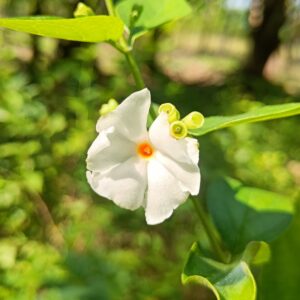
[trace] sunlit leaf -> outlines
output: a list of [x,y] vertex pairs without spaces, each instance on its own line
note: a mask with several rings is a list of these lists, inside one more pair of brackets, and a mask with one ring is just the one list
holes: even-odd
[[243,261],[247,262],[248,264],[257,265],[261,265],[269,261],[271,256],[271,251],[269,246],[267,243],[260,241],[251,241],[246,247],[246,248],[243,253],[242,257]]
[[55,17],[33,17],[11,18],[4,18],[0,19],[0,27],[3,27],[14,30],[47,37],[86,42],[97,42],[113,40],[118,40],[121,36],[123,32],[123,24],[121,20],[115,17],[109,16],[88,16],[90,17],[73,18],[67,19]]
[[218,300],[239,300],[243,299],[252,300],[256,299],[256,284],[252,274],[246,262],[240,261],[230,264],[224,264],[216,261],[204,255],[203,251],[200,248],[196,242],[192,247],[182,275],[182,280],[183,284],[192,283],[196,283],[207,287],[212,290],[217,299]]
[[191,8],[185,0],[124,0],[117,3],[116,8],[117,13],[127,26],[130,30],[132,35],[138,36],[150,29],[157,27],[167,22],[184,17],[191,12]]
[[213,131],[222,129],[228,127],[234,126],[246,123],[257,122],[287,117],[296,115],[300,115],[300,103],[288,103],[290,104],[273,105],[265,106],[258,108],[252,110],[246,113],[241,114],[232,116],[218,116],[206,117],[204,125],[201,128],[189,131],[191,135],[200,136],[206,134]]
[[208,208],[213,220],[219,231],[226,245],[232,252],[237,253],[241,252],[250,241],[261,241],[270,242],[280,235],[288,226],[292,218],[294,209],[292,200],[285,196],[279,194],[256,188],[246,187],[236,180],[228,179],[221,179],[214,182],[209,186],[207,196],[207,202]]

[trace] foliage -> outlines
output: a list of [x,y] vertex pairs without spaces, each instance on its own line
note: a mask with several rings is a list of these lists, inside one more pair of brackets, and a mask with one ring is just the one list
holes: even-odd
[[[174,218],[159,227],[147,228],[140,213],[125,212],[111,206],[109,202],[98,198],[90,192],[85,179],[85,152],[94,135],[94,126],[101,104],[112,97],[121,99],[128,94],[128,83],[132,83],[120,60],[117,76],[109,77],[102,73],[103,69],[95,64],[98,54],[96,45],[73,45],[68,57],[60,58],[61,43],[43,38],[31,40],[21,35],[5,31],[0,56],[2,67],[0,71],[0,121],[1,127],[0,144],[0,214],[1,230],[0,253],[0,299],[151,299],[184,299],[186,291],[193,291],[193,287],[186,286],[183,290],[179,285],[179,273],[189,244],[197,238],[190,252],[182,276],[183,284],[193,282],[210,288],[218,299],[255,299],[257,285],[260,299],[293,299],[299,294],[297,261],[299,245],[297,237],[299,223],[296,218],[285,236],[273,242],[289,226],[294,212],[292,198],[297,200],[299,190],[286,166],[299,160],[299,142],[296,129],[299,125],[299,118],[255,124],[246,123],[275,119],[299,114],[298,98],[284,95],[261,81],[254,88],[256,96],[246,94],[239,80],[221,86],[193,87],[171,82],[155,68],[149,70],[148,85],[153,87],[154,98],[165,102],[165,98],[173,99],[183,111],[200,110],[205,115],[217,115],[207,118],[203,127],[190,133],[201,136],[201,169],[204,180],[201,193],[211,217],[208,221],[209,226],[216,225],[213,231],[226,259],[222,262],[212,251],[202,227],[195,227],[195,217],[191,215],[191,200],[186,203]],[[1,26],[26,32],[77,41],[97,42],[114,40],[113,44],[128,58],[135,38],[165,23],[187,15],[192,10],[185,1],[138,1],[124,0],[116,3],[116,11],[122,20],[112,16],[79,17],[74,19],[54,18],[4,18],[0,19]],[[15,48],[24,46],[36,55],[32,61],[20,59]],[[146,58],[146,50],[153,47],[153,40],[149,39],[136,45],[142,60]],[[130,30],[127,42],[118,41],[123,32],[123,21]],[[226,11],[222,8],[215,28],[222,28]],[[262,106],[258,99],[274,105]],[[240,182],[223,176],[239,177]],[[243,186],[242,181],[259,188]],[[173,29],[169,24],[164,35]],[[258,272],[262,272],[262,282],[258,278]],[[206,13],[204,8],[201,12],[202,19]],[[220,174],[224,179],[214,180]],[[292,279],[284,282],[282,276]],[[233,126],[227,130],[218,130]]]
[[249,242],[257,240],[268,242],[273,240],[284,230],[285,230],[291,221],[293,214],[293,202],[287,197],[274,193],[260,189],[244,186],[238,181],[232,179],[222,180],[214,181],[208,188],[207,201],[208,209],[221,235],[223,240],[232,253],[238,253],[244,249]]
[[149,30],[159,26],[165,23],[188,15],[191,11],[190,7],[185,0],[154,0],[150,1],[136,0],[124,0],[118,2],[116,6],[116,12],[124,22],[130,30],[131,38],[133,40],[138,37],[145,33]]
[[182,278],[183,283],[185,284],[193,282],[201,284],[211,289],[218,300],[225,299],[230,299],[234,300],[243,298],[244,299],[254,300],[256,297],[256,284],[252,274],[246,262],[242,261],[238,261],[229,265],[230,264],[223,264],[205,256],[204,252],[200,250],[198,244],[194,244],[191,249],[184,271]]
[[90,17],[85,17],[69,19],[65,19],[56,17],[38,17],[16,18],[4,18],[0,19],[0,26],[11,29],[28,33],[55,38],[77,41],[90,42],[97,42],[113,40],[118,40],[121,36],[123,32],[123,24],[119,19],[109,16],[88,16]]
[[290,103],[286,104],[276,105],[270,106],[260,107],[253,109],[249,112],[239,115],[233,116],[224,116],[206,117],[204,126],[199,129],[191,130],[191,134],[198,136],[209,133],[209,132],[232,126],[235,126],[240,124],[267,120],[285,117],[291,116],[299,114],[300,110],[300,103]]

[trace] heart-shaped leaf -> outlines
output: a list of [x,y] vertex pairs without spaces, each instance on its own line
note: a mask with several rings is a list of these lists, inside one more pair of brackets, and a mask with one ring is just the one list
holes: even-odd
[[47,37],[84,42],[97,42],[113,40],[118,40],[121,36],[123,32],[124,26],[121,20],[115,17],[109,16],[92,16],[66,19],[55,17],[43,16],[45,17],[33,17],[11,18],[0,18],[0,27],[3,27],[14,30]]
[[256,266],[264,264],[270,260],[271,255],[271,251],[269,246],[267,243],[260,241],[252,241],[247,245],[245,250],[244,251],[242,256],[242,260],[246,262],[250,265],[256,265]]
[[185,0],[124,0],[118,2],[116,6],[116,11],[117,13],[131,31],[131,35],[133,39],[141,35],[146,32],[150,29],[157,27],[167,22],[184,17],[191,12],[191,8]]
[[230,264],[224,264],[216,261],[211,258],[206,256],[197,243],[194,243],[190,251],[182,276],[182,280],[183,284],[192,283],[197,283],[203,285],[212,290],[217,299],[218,300],[239,300],[244,299],[251,300],[255,300],[256,296],[256,284],[253,276],[246,262],[240,261]]
[[294,210],[292,200],[286,196],[260,189],[242,186],[241,182],[228,178],[215,181],[208,187],[207,200],[208,209],[216,226],[228,248],[234,253],[240,253],[250,241],[261,241],[270,242],[280,235],[288,226],[292,218]]

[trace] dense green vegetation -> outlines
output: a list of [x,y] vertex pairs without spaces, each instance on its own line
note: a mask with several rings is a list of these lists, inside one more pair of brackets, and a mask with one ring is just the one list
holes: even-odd
[[[197,286],[181,286],[180,277],[187,254],[196,239],[208,244],[207,238],[193,211],[192,202],[188,201],[175,211],[172,218],[157,226],[146,226],[142,209],[134,212],[121,209],[92,192],[86,181],[86,151],[96,136],[95,127],[101,105],[111,98],[121,101],[136,88],[124,58],[108,44],[94,44],[54,40],[1,29],[0,36],[0,299],[22,300],[41,299],[49,300],[174,299],[214,299],[207,289]],[[191,0],[195,12],[177,23],[167,24],[137,40],[135,50],[145,81],[157,103],[173,102],[184,114],[196,109],[206,116],[240,114],[267,104],[273,105],[300,102],[299,75],[300,66],[297,51],[299,43],[292,44],[291,49],[283,45],[280,56],[269,73],[273,81],[241,75],[238,71],[248,56],[249,46],[246,12],[228,12],[219,1],[200,3]],[[258,285],[258,297],[263,300],[296,300],[300,292],[299,252],[300,248],[300,217],[297,209],[300,196],[300,161],[299,116],[260,123],[242,125],[214,132],[199,138],[202,181],[200,197],[207,201],[209,192],[220,176],[236,178],[247,185],[279,193],[293,199],[296,211],[290,226],[276,241],[270,238],[271,260],[262,268],[254,271]],[[11,0],[0,4],[0,13],[6,17],[37,14],[71,16],[77,1],[29,1]],[[102,1],[86,1],[97,13],[106,14]],[[293,56],[282,62],[289,50]],[[276,63],[280,65],[282,73],[276,72]]]

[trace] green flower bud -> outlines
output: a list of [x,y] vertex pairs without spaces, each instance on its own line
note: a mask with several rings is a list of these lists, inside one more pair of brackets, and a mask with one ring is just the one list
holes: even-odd
[[175,138],[178,139],[182,139],[186,137],[188,133],[188,130],[186,124],[181,121],[175,121],[170,124],[170,135]]
[[197,129],[203,126],[204,122],[204,116],[200,113],[195,111],[190,113],[181,120],[186,124],[186,125],[188,129]]
[[180,114],[179,112],[173,104],[169,103],[165,103],[161,105],[160,106],[158,111],[159,113],[164,112],[168,114],[168,122],[171,123],[176,121],[180,119]]
[[108,103],[102,105],[99,111],[99,114],[102,116],[104,116],[116,109],[118,106],[118,102],[114,99],[110,99],[108,102]]
[[91,16],[95,15],[94,11],[88,6],[81,2],[79,2],[73,14],[75,18],[82,17]]

